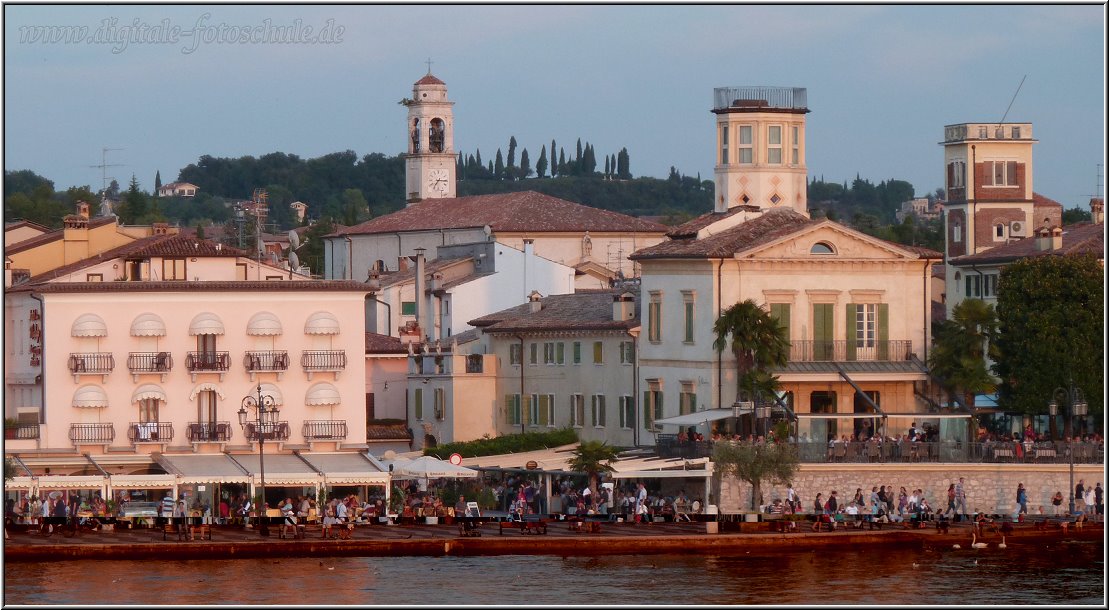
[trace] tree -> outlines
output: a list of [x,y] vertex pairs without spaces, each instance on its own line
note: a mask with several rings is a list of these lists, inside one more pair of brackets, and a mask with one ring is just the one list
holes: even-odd
[[559,175],[564,175],[569,172],[567,172],[567,166],[564,149],[560,149],[559,155],[558,170]]
[[961,394],[964,404],[969,408],[974,408],[975,394],[993,391],[997,385],[987,369],[987,357],[994,358],[998,354],[994,342],[997,332],[997,317],[993,306],[980,299],[966,299],[954,307],[951,319],[935,323],[933,329],[933,349],[927,360],[932,373],[944,383],[948,392]]
[[312,274],[317,276],[322,275],[324,268],[323,236],[334,232],[334,225],[331,218],[325,216],[311,225],[304,233],[303,244],[298,251],[302,263],[308,266]]
[[582,164],[583,170],[586,175],[592,175],[595,173],[597,162],[596,162],[594,149],[592,145],[587,143],[585,149]]
[[344,190],[342,198],[343,222],[348,226],[352,226],[362,222],[369,213],[368,204],[361,190],[354,188]]
[[160,194],[160,190],[162,186],[162,182],[160,176],[160,170],[156,171],[156,175],[154,183],[154,189],[153,196],[157,198]]
[[117,213],[122,224],[140,224],[147,218],[150,213],[149,203],[146,194],[140,190],[137,180],[133,175],[127,192]]
[[205,239],[204,225],[199,222],[196,225],[196,237],[199,239]]
[[509,171],[509,177],[513,179],[514,175],[515,163],[517,142],[514,136],[510,136],[510,140],[508,148],[507,163],[506,167]]
[[581,442],[577,448],[572,451],[574,456],[567,465],[573,471],[586,473],[589,478],[589,486],[592,493],[596,493],[597,487],[601,473],[612,472],[611,462],[615,459],[620,451],[602,441],[589,440]]
[[[1034,415],[1044,415],[1056,387],[1068,387],[1071,382],[1082,391],[1090,407],[1089,415],[1101,418],[1103,412],[1104,351],[1102,341],[1104,330],[1103,269],[1097,257],[1091,254],[1061,256],[1047,255],[1027,257],[1003,268],[998,281],[997,315],[998,319],[997,358],[994,370],[1000,379],[998,388],[999,404],[1003,409]],[[1064,436],[1072,436],[1071,417],[1064,419]]]
[[631,179],[632,176],[630,170],[630,159],[626,148],[621,148],[617,156],[617,178],[625,180]]
[[518,179],[526,179],[531,172],[530,161],[527,149],[524,148],[521,155],[520,167],[517,170],[517,175]]
[[495,163],[493,173],[493,177],[498,180],[502,180],[504,177],[504,172],[505,168],[502,154],[500,149],[498,148],[495,160]]
[[1085,210],[1078,207],[1068,209],[1064,209],[1062,213],[1062,223],[1064,226],[1084,222],[1089,222],[1092,220],[1092,216],[1089,210]]
[[740,442],[718,442],[714,444],[712,459],[715,477],[732,476],[750,484],[752,488],[750,509],[757,510],[762,498],[761,483],[766,480],[774,484],[791,483],[799,469],[799,458],[796,450],[792,445],[782,442],[762,443]]
[[544,178],[547,170],[548,164],[546,149],[545,144],[541,149],[541,154],[536,164],[536,172],[538,178]]
[[776,390],[776,378],[768,374],[768,368],[785,366],[788,360],[790,345],[786,330],[767,312],[750,298],[724,310],[713,326],[715,336],[714,347],[719,353],[729,347],[736,359],[737,375],[737,387],[736,400],[756,401],[763,394]]
[[610,158],[606,154],[605,159],[604,174],[604,178],[607,179],[610,177]]
[[556,155],[556,143],[553,138],[550,147],[551,171],[551,176],[554,177],[559,173],[559,167]]

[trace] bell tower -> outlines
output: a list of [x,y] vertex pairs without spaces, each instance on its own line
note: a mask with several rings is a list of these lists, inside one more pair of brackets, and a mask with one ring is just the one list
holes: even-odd
[[803,88],[750,86],[714,88],[714,106],[712,111],[716,116],[715,212],[722,213],[740,205],[755,213],[771,208],[790,208],[807,217],[807,173],[805,143],[805,116],[809,111],[807,107],[807,90]]
[[409,206],[424,199],[435,198],[452,198],[456,196],[456,156],[453,146],[453,102],[448,101],[445,83],[431,74],[430,69],[426,75],[414,83],[412,99],[405,98],[402,102],[408,109],[407,119],[406,198]]

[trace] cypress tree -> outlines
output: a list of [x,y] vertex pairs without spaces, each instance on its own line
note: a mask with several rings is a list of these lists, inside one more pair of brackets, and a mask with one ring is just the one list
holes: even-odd
[[477,167],[483,167],[483,165],[480,153],[480,149],[476,149],[476,159],[475,159]]
[[605,158],[604,177],[606,179],[608,179],[610,174],[610,160],[607,154]]
[[520,166],[518,169],[518,179],[526,179],[531,172],[530,162],[527,149],[525,147],[522,152]]
[[584,164],[584,171],[586,175],[594,175],[597,163],[596,162],[594,150],[591,144],[587,144],[585,148],[583,166]]
[[495,160],[494,171],[494,178],[500,180],[504,178],[505,168],[502,154],[500,149],[498,148]]
[[556,148],[556,144],[554,139],[552,139],[550,150],[551,166],[551,176],[553,177],[560,173],[560,168],[555,154]]
[[508,147],[507,166],[506,166],[509,171],[509,176],[511,179],[512,169],[516,168],[515,161],[515,155],[517,144],[516,140],[514,136],[510,136],[510,141]]
[[156,171],[156,175],[154,183],[154,191],[153,196],[156,197],[160,196],[160,190],[162,186],[162,182],[160,176],[160,170]]
[[541,149],[541,154],[536,164],[536,173],[539,178],[544,178],[547,169],[548,163],[546,149],[545,144]]
[[630,167],[630,159],[625,146],[619,151],[617,159],[617,174],[618,178],[626,180],[631,178]]
[[558,166],[560,175],[566,175],[566,164],[565,153],[564,149],[560,149]]
[[492,177],[494,174],[494,166],[493,161],[489,161],[487,167],[487,177]]

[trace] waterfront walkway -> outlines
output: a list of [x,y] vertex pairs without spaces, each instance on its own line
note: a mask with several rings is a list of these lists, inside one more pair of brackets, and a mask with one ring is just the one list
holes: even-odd
[[[605,523],[599,533],[573,531],[566,522],[551,521],[545,534],[524,534],[518,529],[501,529],[497,522],[488,522],[480,527],[481,537],[461,537],[457,525],[378,525],[357,527],[350,539],[323,539],[318,531],[303,539],[280,539],[278,527],[272,527],[269,538],[262,538],[256,530],[235,526],[213,526],[212,540],[179,541],[174,533],[164,539],[162,529],[141,528],[82,532],[69,539],[57,533],[49,537],[34,531],[12,530],[4,546],[5,561],[28,561],[78,559],[194,559],[268,557],[499,555],[528,554],[579,555],[599,554],[688,553],[730,554],[757,551],[810,551],[846,543],[898,545],[948,551],[956,543],[969,550],[972,530],[969,523],[953,524],[947,534],[931,529],[908,529],[887,525],[881,530],[841,528],[833,532],[811,532],[807,523],[799,523],[800,531],[785,534],[763,530],[764,523],[737,524],[721,523],[722,533],[707,533],[705,523],[654,523],[646,526],[627,523]],[[1088,523],[1080,531],[1072,527],[1065,533],[1057,526],[1041,530],[1027,524],[1017,524],[1006,536],[1007,546],[1030,546],[1052,541],[1077,540],[1103,540],[1104,530],[1102,523]],[[1002,540],[997,532],[978,537],[992,547]]]

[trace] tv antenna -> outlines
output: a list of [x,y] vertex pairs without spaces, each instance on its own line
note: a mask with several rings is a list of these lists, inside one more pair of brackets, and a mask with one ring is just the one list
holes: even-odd
[[998,124],[999,127],[1005,120],[1023,84],[1027,76],[1028,75],[1024,75],[1006,110]]
[[116,167],[123,166],[123,164],[108,164],[106,161],[107,152],[112,151],[118,151],[125,150],[122,148],[112,148],[104,147],[102,150],[102,160],[101,164],[88,166],[88,167],[101,169],[102,177],[102,193],[107,191],[108,185],[108,178],[106,171],[107,167]]

